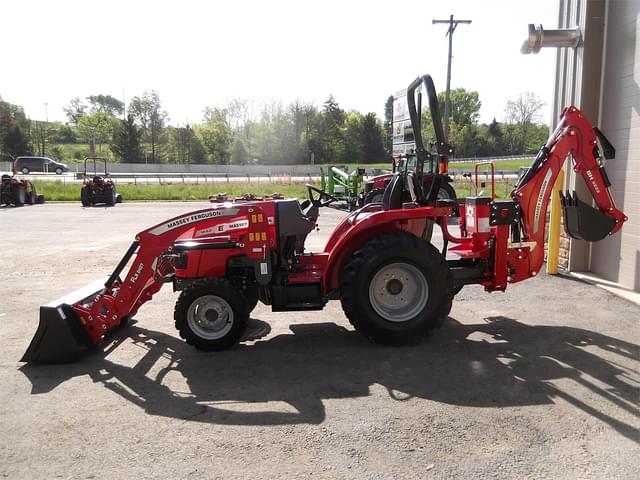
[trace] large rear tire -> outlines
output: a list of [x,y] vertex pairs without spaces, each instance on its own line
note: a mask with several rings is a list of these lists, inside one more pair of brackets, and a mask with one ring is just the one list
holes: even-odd
[[116,201],[115,193],[113,187],[105,187],[103,192],[105,200],[105,202],[107,206],[111,206],[115,205]]
[[89,189],[86,187],[82,187],[81,190],[81,200],[82,206],[87,207],[91,205],[91,197]]
[[450,307],[451,275],[445,260],[436,248],[422,239],[407,233],[397,232],[383,235],[367,242],[351,256],[343,270],[340,283],[342,307],[348,319],[355,329],[378,343],[395,345],[413,343],[426,335],[428,331],[441,325]]
[[219,351],[230,347],[236,343],[245,331],[249,314],[247,300],[231,283],[223,279],[210,279],[195,283],[182,292],[176,304],[174,313],[175,325],[180,335],[189,344],[200,350],[209,351]]
[[22,206],[25,204],[26,200],[26,191],[23,185],[16,185],[13,192],[13,204],[16,206]]

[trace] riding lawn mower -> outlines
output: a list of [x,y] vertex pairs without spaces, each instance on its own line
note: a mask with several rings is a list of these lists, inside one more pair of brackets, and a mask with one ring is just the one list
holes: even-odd
[[[260,301],[276,312],[322,310],[329,300],[339,300],[351,325],[365,336],[385,345],[413,343],[446,320],[455,294],[466,284],[481,284],[487,292],[504,291],[508,285],[536,276],[543,264],[545,219],[552,187],[569,153],[576,171],[584,177],[598,208],[579,200],[576,195],[564,195],[565,228],[570,236],[595,242],[619,231],[627,217],[615,207],[601,160],[598,138],[608,159],[612,153],[605,138],[576,107],[565,107],[558,125],[528,171],[517,183],[508,201],[488,196],[467,197],[464,201],[437,198],[444,175],[435,170],[428,190],[424,190],[423,167],[428,158],[420,133],[415,91],[424,84],[430,102],[438,102],[431,77],[426,75],[409,84],[407,102],[416,138],[416,168],[395,172],[379,202],[370,203],[349,214],[334,230],[322,252],[306,252],[305,239],[316,226],[320,210],[337,198],[309,184],[307,200],[279,199],[220,203],[172,218],[140,232],[107,280],[40,307],[40,325],[21,361],[33,363],[69,363],[102,341],[105,336],[135,316],[141,307],[167,282],[180,292],[173,317],[180,336],[200,350],[215,351],[229,348],[241,339],[253,307]],[[431,243],[433,227],[441,228],[445,244],[440,250]],[[456,216],[460,233],[449,231],[449,218]],[[447,259],[447,252],[456,253],[457,259]]]

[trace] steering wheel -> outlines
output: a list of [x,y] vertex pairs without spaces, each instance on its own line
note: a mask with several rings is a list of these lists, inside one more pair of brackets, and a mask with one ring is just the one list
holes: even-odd
[[[306,188],[307,188],[310,202],[315,206],[320,207],[324,207],[330,204],[335,201],[339,201],[337,198],[314,186],[309,184],[305,184]],[[313,191],[319,194],[319,196],[316,200],[313,195]],[[326,198],[326,200],[322,199]]]

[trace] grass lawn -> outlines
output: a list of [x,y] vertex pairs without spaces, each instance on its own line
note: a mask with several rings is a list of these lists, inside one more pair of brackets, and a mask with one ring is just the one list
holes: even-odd
[[[287,197],[307,198],[306,189],[302,183],[222,183],[216,184],[186,184],[180,183],[158,184],[121,184],[117,186],[117,192],[123,196],[124,201],[156,201],[167,200],[182,201],[207,200],[210,194],[225,193],[231,197],[240,195],[249,192],[259,195],[268,195],[278,191]],[[44,194],[47,201],[75,201],[80,202],[80,194],[81,184],[69,183],[54,181],[35,181],[38,193]]]

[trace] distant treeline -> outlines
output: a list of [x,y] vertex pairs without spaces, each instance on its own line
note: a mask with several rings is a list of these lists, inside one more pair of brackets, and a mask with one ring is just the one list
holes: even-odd
[[[27,118],[22,107],[0,99],[0,154],[4,162],[14,156],[33,154],[50,156],[63,161],[98,154],[119,162],[143,163],[284,164],[333,163],[365,163],[384,162],[390,159],[393,98],[389,97],[385,104],[385,119],[379,119],[376,114],[343,110],[331,95],[322,106],[298,101],[288,104],[235,98],[224,105],[205,108],[201,123],[172,126],[156,91],[150,91],[132,99],[126,110],[123,102],[109,95],[93,95],[83,100],[76,97],[65,107],[68,123],[33,121]],[[457,157],[527,154],[537,151],[548,135],[548,126],[538,123],[540,110],[543,104],[534,94],[528,93],[506,103],[503,122],[494,121],[489,124],[477,124],[481,104],[478,93],[459,88],[451,92],[450,142],[455,148]],[[429,112],[423,112],[423,134],[426,140],[433,139]],[[442,104],[445,96],[441,93],[439,99]]]

